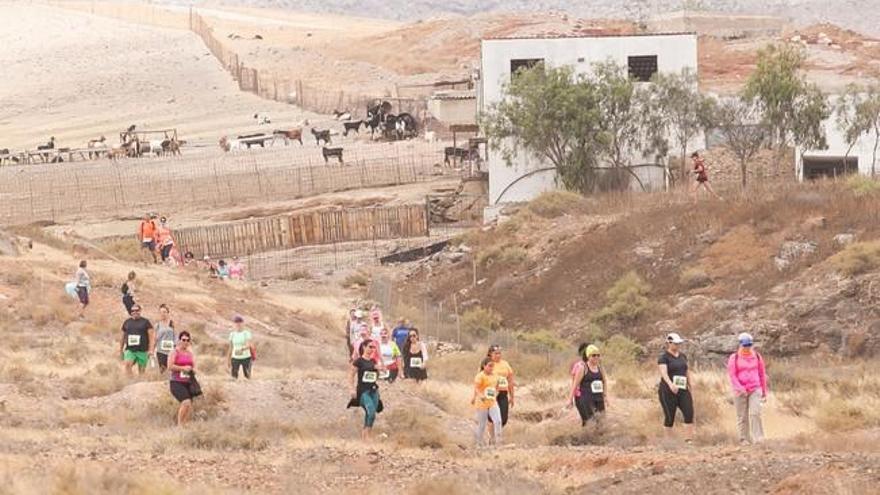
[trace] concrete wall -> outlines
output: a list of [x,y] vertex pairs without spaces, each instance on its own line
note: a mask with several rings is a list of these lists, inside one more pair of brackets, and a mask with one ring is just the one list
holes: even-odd
[[[804,158],[839,157],[847,156],[848,145],[845,140],[844,133],[837,126],[833,115],[823,123],[829,146],[827,150],[806,150],[798,149],[795,158],[795,172],[798,180],[804,180],[803,162]],[[862,135],[855,145],[849,152],[848,157],[857,157],[859,173],[866,175],[872,175],[873,150],[875,135],[872,131],[869,135]],[[880,173],[880,158],[879,156],[874,172]],[[836,105],[836,98],[832,97],[831,102],[832,106]]]
[[476,97],[464,99],[460,98],[448,99],[450,98],[429,98],[427,102],[428,112],[439,121],[445,124],[475,124],[477,110]]
[[[659,72],[681,72],[685,67],[697,72],[697,37],[692,34],[671,34],[667,35],[528,39],[497,39],[483,40],[481,47],[481,74],[478,90],[478,106],[481,113],[503,97],[503,85],[510,81],[510,60],[515,59],[544,59],[546,65],[556,67],[570,65],[579,73],[588,73],[592,68],[593,64],[610,60],[625,67],[629,56],[657,55]],[[497,203],[502,192],[507,189],[500,202],[527,201],[539,193],[556,187],[555,172],[541,172],[520,181],[508,188],[512,182],[527,173],[548,166],[545,161],[521,153],[509,168],[499,152],[490,152],[488,163],[490,198],[490,205]]]

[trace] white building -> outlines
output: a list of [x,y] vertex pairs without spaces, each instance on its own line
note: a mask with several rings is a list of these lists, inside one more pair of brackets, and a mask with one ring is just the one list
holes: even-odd
[[[503,38],[483,39],[481,45],[481,66],[478,90],[478,109],[481,113],[503,98],[503,85],[510,81],[511,74],[521,67],[527,67],[541,62],[552,67],[571,65],[579,73],[588,73],[595,63],[611,61],[629,68],[631,76],[641,81],[648,81],[655,72],[679,73],[685,68],[697,73],[697,36],[692,33],[673,33],[669,34],[652,34],[540,38]],[[489,218],[494,214],[490,211],[500,203],[526,201],[545,191],[555,189],[555,171],[530,174],[549,165],[523,153],[509,167],[499,152],[490,152],[488,163],[489,177]],[[663,180],[662,170],[641,168],[635,170],[647,181],[656,183],[658,174],[660,185]]]
[[[796,173],[799,180],[827,177],[834,177],[854,173],[859,173],[871,176],[872,172],[880,174],[880,157],[874,165],[874,146],[875,136],[873,132],[861,135],[851,150],[845,139],[844,132],[839,129],[833,115],[822,123],[826,133],[828,149],[824,150],[810,150],[796,149],[795,160]],[[837,98],[833,97],[829,99],[832,107],[836,106]]]

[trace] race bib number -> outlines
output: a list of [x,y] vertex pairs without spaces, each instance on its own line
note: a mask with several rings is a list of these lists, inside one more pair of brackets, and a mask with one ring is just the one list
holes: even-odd
[[175,349],[174,348],[174,342],[170,340],[165,340],[160,343],[160,350],[166,352],[170,352]]
[[376,382],[378,378],[378,373],[374,371],[365,371],[362,378],[362,382],[365,383],[372,384],[376,383]]
[[188,380],[190,377],[190,373],[185,371],[180,371],[179,373],[179,377],[182,379]]
[[604,385],[602,381],[598,380],[591,382],[591,389],[592,393],[597,394],[602,394],[604,391]]
[[687,388],[687,377],[685,376],[673,376],[672,380],[675,387],[680,390],[686,390]]
[[249,348],[245,347],[241,347],[243,348],[238,348],[234,349],[233,353],[233,357],[237,358],[238,359],[245,359],[250,356],[248,354]]
[[382,370],[384,371],[380,371],[378,377],[380,378],[378,379],[387,380],[390,376],[390,371],[386,370]]
[[410,361],[410,367],[415,368],[421,368],[423,365],[423,359],[421,358],[411,358]]
[[508,387],[508,379],[505,377],[499,377],[498,380],[498,388],[503,389],[507,389]]
[[487,400],[495,400],[497,395],[497,392],[495,388],[489,387],[484,390],[484,399]]
[[128,346],[139,346],[141,342],[141,336],[139,335],[128,335],[127,338],[127,342]]
[[152,242],[153,240],[153,238],[151,237],[145,237],[142,242],[147,243]]

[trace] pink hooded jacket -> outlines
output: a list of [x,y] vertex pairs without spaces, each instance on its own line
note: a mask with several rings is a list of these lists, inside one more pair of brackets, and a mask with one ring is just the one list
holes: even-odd
[[766,396],[768,391],[765,366],[763,359],[757,351],[753,351],[747,355],[743,354],[738,350],[729,357],[728,364],[728,375],[735,394],[743,394],[750,393],[758,389],[762,391],[762,396]]

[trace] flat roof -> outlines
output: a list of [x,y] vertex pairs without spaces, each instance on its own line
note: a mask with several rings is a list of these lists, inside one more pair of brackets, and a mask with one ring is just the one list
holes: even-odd
[[524,40],[553,39],[573,39],[596,38],[644,37],[675,36],[697,36],[696,31],[688,31],[686,32],[662,32],[640,33],[633,33],[625,34],[621,33],[591,34],[583,33],[585,34],[531,35],[509,36],[487,37],[480,41]]

